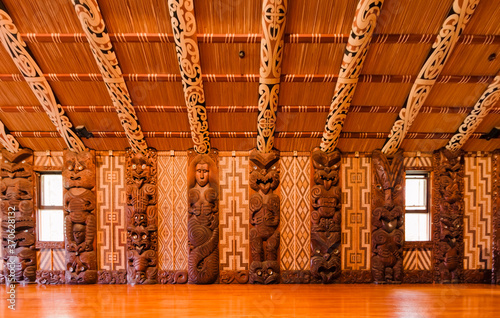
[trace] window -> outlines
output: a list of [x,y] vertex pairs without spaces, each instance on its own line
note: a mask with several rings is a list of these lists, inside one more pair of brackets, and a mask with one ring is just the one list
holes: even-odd
[[39,186],[37,224],[38,228],[37,232],[38,236],[38,242],[64,242],[64,221],[63,198],[63,194],[62,177],[61,173],[44,173],[39,175]]
[[406,171],[405,198],[405,241],[430,241],[430,218],[428,198],[428,192],[429,176],[427,172],[411,171]]

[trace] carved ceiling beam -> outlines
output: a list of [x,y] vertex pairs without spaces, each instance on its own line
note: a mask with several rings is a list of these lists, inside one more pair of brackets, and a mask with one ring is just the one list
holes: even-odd
[[257,141],[257,148],[260,152],[267,153],[273,149],[274,143],[274,136],[278,107],[279,92],[281,76],[281,69],[284,47],[284,38],[286,22],[287,6],[288,0],[263,0],[262,15],[262,22],[263,35],[261,39],[260,60],[259,99],[258,103],[259,111],[257,127],[258,132]]
[[1,120],[0,122],[0,142],[2,146],[6,148],[9,152],[13,153],[17,153],[19,151],[19,147],[20,147],[18,142],[15,138],[5,126]]
[[[323,113],[329,111],[329,105],[279,105],[277,111],[285,113]],[[113,105],[62,105],[62,108],[68,113],[84,113],[88,112],[97,113],[107,113],[116,111]],[[183,105],[134,105],[137,112],[153,113],[157,112],[164,113],[186,113],[188,109]],[[258,112],[258,106],[224,105],[219,106],[206,106],[207,113],[253,113]],[[424,106],[420,109],[420,113],[431,114],[468,114],[475,108],[471,107],[458,107],[436,106]],[[355,106],[351,105],[349,109],[349,113],[379,113],[383,114],[394,113],[399,113],[400,106],[373,106],[359,105]],[[19,112],[32,113],[39,113],[44,111],[40,106],[26,106],[0,106],[0,113],[15,113]],[[500,106],[494,106],[490,107],[489,113],[500,114]]]
[[486,116],[498,102],[500,99],[500,75],[497,75],[494,80],[483,93],[468,116],[464,120],[453,137],[449,141],[445,148],[451,151],[455,152],[461,149],[461,148],[474,132]]
[[[83,33],[22,33],[21,37],[26,39],[27,43],[39,43],[43,42],[56,43],[84,43],[87,36]],[[134,42],[149,43],[174,43],[174,35],[166,33],[109,33],[111,41],[126,43]],[[377,34],[373,36],[372,42],[376,43],[393,44],[412,44],[433,43],[436,38],[436,34]],[[228,44],[235,43],[260,43],[262,35],[253,33],[247,34],[220,34],[207,33],[203,34],[197,34],[196,38],[199,43],[224,43]],[[348,42],[349,34],[302,34],[294,33],[284,35],[284,43],[324,43],[343,44]],[[458,43],[468,45],[483,45],[500,44],[500,35],[477,35],[464,35],[458,41]]]
[[134,152],[145,153],[148,147],[145,139],[138,119],[136,115],[128,89],[125,82],[112,44],[101,12],[98,4],[96,0],[72,0],[77,15],[80,21],[93,54],[101,73],[107,89],[129,142]]
[[331,104],[329,113],[326,120],[325,126],[320,148],[323,152],[330,153],[334,151],[339,139],[347,113],[353,97],[363,65],[381,9],[383,4],[383,0],[360,0],[357,7],[349,39],[344,52],[339,74]]
[[200,60],[200,54],[196,36],[197,29],[194,8],[194,4],[193,0],[168,0],[169,9],[176,48],[176,52],[180,70],[190,126],[191,130],[191,135],[194,145],[194,150],[200,154],[206,154],[210,152],[211,145],[210,144],[209,129],[205,104],[205,97]]
[[455,0],[450,11],[441,28],[429,54],[415,81],[407,98],[406,103],[401,110],[391,130],[388,138],[381,151],[386,154],[392,154],[396,153],[409,130],[421,107],[424,103],[451,53],[468,21],[470,20],[480,0]]
[[4,47],[21,73],[25,80],[45,111],[70,150],[77,152],[85,150],[85,145],[77,135],[70,120],[65,114],[54,93],[29,49],[21,37],[12,19],[3,3],[0,0],[0,39]]

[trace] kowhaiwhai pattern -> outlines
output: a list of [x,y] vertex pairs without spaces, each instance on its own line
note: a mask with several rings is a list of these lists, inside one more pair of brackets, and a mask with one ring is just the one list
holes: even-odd
[[19,149],[19,144],[17,140],[10,133],[10,132],[0,120],[0,142],[2,146],[6,148],[9,152],[14,153],[18,151]]

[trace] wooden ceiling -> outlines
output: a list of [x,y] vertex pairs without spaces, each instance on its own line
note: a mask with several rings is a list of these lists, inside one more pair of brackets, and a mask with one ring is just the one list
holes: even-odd
[[[434,41],[454,1],[416,0],[409,1],[385,0],[373,36],[337,147],[344,152],[370,152],[383,146],[431,49]],[[160,150],[186,150],[193,145],[167,0],[97,0],[147,145]],[[281,151],[309,151],[320,144],[358,0],[288,0],[280,87],[274,146]],[[259,75],[262,28],[262,0],[194,0],[197,35],[211,146],[223,151],[246,150],[256,147],[259,92]],[[95,137],[82,140],[85,146],[98,150],[123,150],[130,145],[91,50],[71,0],[34,1],[30,0],[1,0],[73,126],[84,125]],[[446,145],[500,70],[500,6],[497,0],[481,0],[400,147],[407,151],[430,152]],[[63,150],[66,145],[6,50],[2,48],[0,52],[0,120],[22,146],[38,150]],[[480,138],[500,123],[500,103],[496,103],[462,148],[467,151],[491,151],[500,147],[500,139],[485,140]],[[238,54],[242,51],[246,54],[242,59]]]

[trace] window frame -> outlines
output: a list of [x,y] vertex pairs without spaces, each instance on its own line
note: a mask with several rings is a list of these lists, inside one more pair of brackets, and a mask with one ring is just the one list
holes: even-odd
[[[405,244],[417,244],[428,243],[432,242],[432,213],[431,190],[431,171],[425,170],[407,169],[405,172],[405,205],[404,209],[405,215],[405,228],[406,226],[406,219],[407,214],[424,214],[428,215],[427,240],[417,241],[407,239],[405,230]],[[413,176],[423,176],[423,178],[426,182],[426,191],[425,195],[426,205],[426,210],[416,209],[408,209],[406,205],[406,184],[407,176]]]
[[[35,248],[42,249],[64,249],[65,245],[64,228],[63,229],[63,241],[41,241],[39,236],[41,231],[40,230],[41,222],[38,222],[42,219],[40,214],[42,210],[63,210],[63,228],[64,226],[64,218],[66,214],[64,210],[64,203],[60,206],[45,206],[41,204],[42,200],[42,175],[62,175],[62,171],[56,170],[50,170],[48,171],[36,171],[35,174],[36,175],[35,190],[36,226],[36,239]],[[64,196],[64,189],[60,189],[62,190]]]

